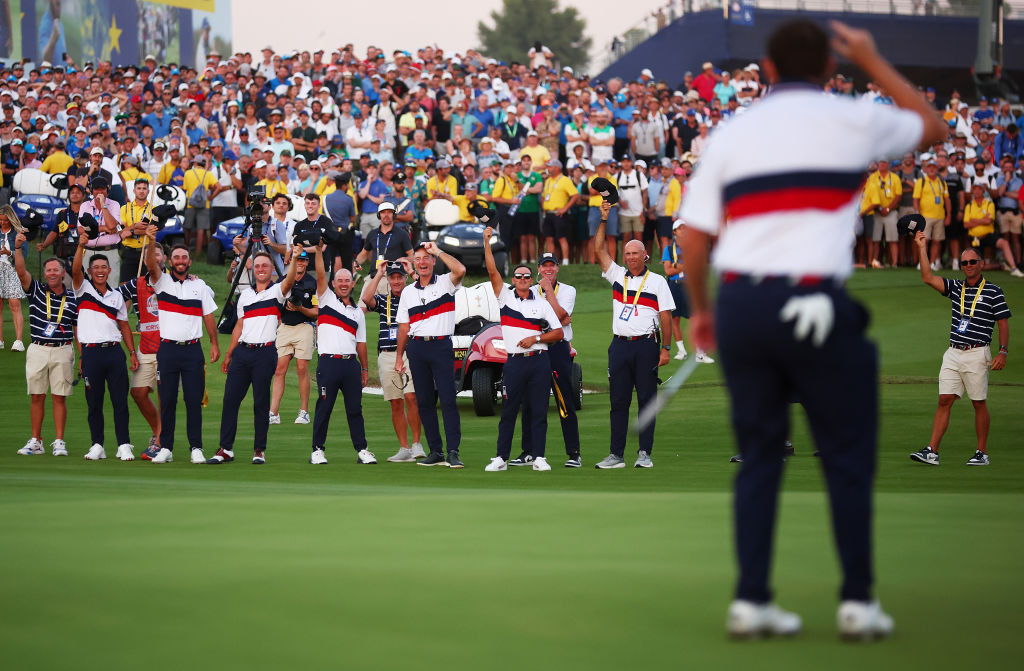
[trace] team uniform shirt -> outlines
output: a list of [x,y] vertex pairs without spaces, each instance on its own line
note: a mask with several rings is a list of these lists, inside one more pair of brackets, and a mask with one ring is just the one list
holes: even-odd
[[142,277],[138,277],[121,284],[118,289],[126,303],[131,302],[138,319],[138,331],[140,335],[139,349],[141,353],[150,354],[155,354],[159,347],[160,338],[159,323],[159,309],[156,295],[149,281],[148,274]]
[[[879,157],[897,155],[918,146],[923,133],[923,123],[916,114],[893,107],[822,95],[819,89],[799,84],[782,84],[747,113],[716,130],[705,149],[680,210],[687,225],[719,237],[712,259],[717,270],[750,274],[792,276],[812,275],[845,278],[851,274],[854,230],[865,165]],[[798,130],[809,140],[795,150],[787,129]],[[764,148],[753,154],[748,151],[751,146]],[[746,161],[731,160],[738,155],[745,155]],[[837,133],[837,126],[849,131]]]
[[[140,206],[134,200],[121,207],[120,212],[120,221],[125,228],[130,228],[136,224],[146,220],[153,221],[152,205],[147,202]],[[148,236],[142,235],[132,235],[120,241],[122,245],[127,248],[141,249],[144,245],[150,242]]]
[[968,235],[976,238],[991,234],[995,232],[995,205],[989,200],[984,200],[979,204],[972,200],[966,205],[963,219],[965,226],[970,225],[972,219],[981,219],[987,216],[990,219],[988,224],[971,226],[967,230]]
[[[571,316],[573,312],[577,293],[574,287],[557,281],[554,288],[556,302]],[[552,328],[562,327],[563,331],[563,340],[567,342],[572,340],[573,333],[571,323],[566,325],[561,325],[559,320],[558,326],[552,326]],[[541,286],[538,284],[531,287],[532,291],[539,297],[546,301]]]
[[242,290],[237,302],[237,317],[242,323],[242,329],[239,339],[240,343],[256,345],[275,342],[278,327],[281,317],[280,309],[287,296],[282,293],[280,283],[274,283],[267,289],[257,292],[251,287],[247,287]]
[[553,309],[547,301],[531,290],[527,298],[520,297],[516,291],[505,284],[498,296],[502,337],[508,354],[518,354],[537,350],[546,351],[548,347],[547,343],[534,341],[528,348],[519,347],[519,342],[526,338],[534,338],[549,330],[560,328],[561,324]]
[[549,178],[545,180],[542,195],[542,206],[545,212],[550,211],[556,211],[565,207],[570,199],[579,193],[578,190],[570,178],[560,174],[558,177],[553,179]]
[[404,289],[399,302],[397,319],[399,323],[409,324],[409,337],[420,337],[450,336],[454,333],[455,321],[455,306],[454,295],[459,286],[452,282],[450,272],[439,276],[434,274],[426,286],[421,286],[419,279]]
[[350,305],[344,304],[332,288],[328,287],[324,293],[317,295],[319,310],[317,321],[317,349],[321,355],[356,355],[356,343],[366,343],[365,319],[362,311],[355,302]]
[[176,280],[169,272],[162,272],[157,282],[152,285],[157,294],[159,326],[160,338],[173,341],[186,341],[197,340],[202,336],[203,317],[214,312],[217,308],[213,292],[202,279],[188,277],[184,280]]
[[106,292],[101,295],[90,280],[85,279],[75,291],[78,302],[77,327],[77,336],[80,343],[89,344],[122,341],[122,336],[117,321],[127,321],[127,313],[124,301],[120,293],[108,286]]
[[980,344],[985,345],[990,344],[994,325],[998,321],[1012,316],[1000,287],[982,277],[974,287],[966,286],[962,279],[943,279],[944,286],[943,295],[950,298],[952,306],[952,318],[950,336],[950,344],[963,346]]
[[29,301],[30,331],[32,342],[51,346],[72,344],[74,336],[74,329],[78,314],[78,300],[72,291],[65,290],[62,294],[54,294],[45,283],[32,279],[28,292]]
[[375,305],[372,311],[378,313],[379,320],[378,351],[394,351],[397,347],[398,320],[397,318],[401,294],[394,294],[389,291],[385,294],[374,294]]
[[612,286],[613,302],[613,333],[618,336],[632,337],[653,335],[660,327],[660,312],[674,310],[676,306],[664,277],[648,270],[638,276],[631,275],[627,269],[612,262],[608,268],[602,275]]

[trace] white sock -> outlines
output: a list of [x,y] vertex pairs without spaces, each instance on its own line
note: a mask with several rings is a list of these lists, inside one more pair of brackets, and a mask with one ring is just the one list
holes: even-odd
[[681,341],[676,341],[676,343],[677,347],[680,352],[685,353],[686,349],[684,345],[684,342],[680,340]]

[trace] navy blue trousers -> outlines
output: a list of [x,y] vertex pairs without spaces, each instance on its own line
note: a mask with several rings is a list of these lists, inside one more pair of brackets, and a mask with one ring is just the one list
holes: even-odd
[[82,374],[84,379],[88,413],[87,417],[92,443],[103,445],[105,436],[103,404],[105,393],[104,384],[109,392],[112,405],[115,434],[118,445],[130,444],[129,423],[129,412],[127,402],[129,387],[129,380],[124,349],[120,345],[109,347],[83,347],[81,361]]
[[551,367],[547,352],[541,352],[530,357],[509,357],[503,369],[502,377],[503,387],[503,404],[498,428],[497,455],[508,461],[514,435],[516,420],[521,407],[523,411],[523,430],[524,440],[523,451],[536,457],[545,456],[549,392],[551,385]]
[[234,350],[225,381],[219,446],[226,450],[232,451],[236,436],[238,419],[241,404],[251,386],[253,390],[254,451],[262,451],[266,450],[271,396],[271,385],[277,363],[276,347],[272,344],[265,347],[251,348],[239,343]]
[[160,402],[161,426],[160,447],[173,451],[176,420],[176,409],[179,385],[182,389],[184,402],[186,407],[186,432],[190,448],[202,448],[202,402],[205,390],[205,362],[203,350],[200,344],[180,345],[162,341],[157,353],[158,391]]
[[418,410],[430,452],[443,453],[443,445],[436,409],[438,397],[440,401],[448,452],[458,451],[461,441],[461,424],[457,406],[454,370],[454,356],[450,339],[423,341],[410,338],[407,347],[409,366],[416,393]]
[[362,391],[360,362],[356,357],[346,359],[334,358],[329,355],[319,355],[316,373],[316,380],[318,392],[314,413],[312,450],[325,449],[326,439],[331,415],[333,411],[339,391],[342,393],[351,441],[356,453],[367,447],[364,422],[361,405]]
[[[718,296],[717,337],[724,374],[732,401],[731,420],[743,461],[734,483],[734,530],[740,573],[735,597],[763,603],[772,600],[769,578],[785,443],[789,432],[789,402],[794,396],[800,399],[807,414],[815,444],[820,453],[831,506],[833,532],[843,574],[840,599],[869,600],[872,586],[872,488],[876,465],[877,417],[877,351],[865,335],[869,315],[842,290],[833,286],[792,287],[787,279],[755,282],[742,278],[722,285]],[[793,322],[781,322],[779,312],[790,297],[823,292],[831,297],[836,315],[833,330],[821,348],[793,338]]]
[[[572,361],[570,344],[566,341],[549,344],[547,351],[551,369],[555,375],[548,382],[548,389],[553,391],[556,384],[555,380],[566,405],[567,417],[559,416],[566,454],[570,456],[574,456],[580,454],[580,444],[578,422],[574,401],[575,396],[572,387]],[[524,407],[522,424],[523,432],[522,451],[533,456],[542,456],[530,451],[529,446],[532,441],[531,428],[532,424],[529,413],[529,408]]]
[[[635,389],[639,409],[643,408],[657,395],[657,380],[659,357],[659,342],[653,338],[628,341],[613,338],[608,351],[608,372],[611,410],[610,415],[610,452],[620,457],[624,455],[632,397]],[[653,420],[639,435],[639,450],[651,454],[653,448],[655,425]]]

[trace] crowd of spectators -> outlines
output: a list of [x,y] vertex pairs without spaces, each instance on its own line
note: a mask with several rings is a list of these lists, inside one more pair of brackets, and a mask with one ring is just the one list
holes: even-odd
[[[200,184],[207,186],[211,225],[240,213],[241,197],[252,184],[262,184],[269,198],[278,193],[328,195],[340,185],[354,198],[360,216],[371,216],[402,180],[420,223],[426,201],[440,196],[459,203],[463,220],[471,220],[465,195],[520,207],[544,217],[546,193],[527,188],[536,178],[567,176],[580,196],[568,201],[566,246],[536,238],[540,228],[511,231],[531,244],[512,244],[513,260],[533,261],[545,241],[564,263],[593,262],[593,211],[601,200],[586,188],[598,174],[626,184],[619,213],[629,230],[609,230],[608,249],[614,253],[620,240],[639,237],[653,252],[671,241],[671,226],[689,176],[714,130],[742,113],[767,92],[757,64],[725,71],[708,62],[672,87],[644,68],[636,79],[601,81],[557,64],[556,54],[539,44],[519,63],[502,63],[473,51],[451,54],[434,47],[388,54],[373,46],[360,55],[349,45],[334,51],[278,53],[268,46],[259,53],[210,54],[208,62],[192,69],[146,57],[140,66],[111,67],[110,63],[6,63],[0,71],[0,137],[5,195],[17,170],[37,167],[48,173],[65,172],[85,183],[100,174],[111,186],[111,198],[125,202],[124,183],[146,174],[152,182],[182,186],[190,197]],[[970,244],[963,216],[972,186],[980,181],[996,208],[993,224],[1007,237],[1020,261],[1020,179],[1024,168],[1020,112],[1004,102],[981,98],[973,109],[958,94],[940,102],[931,88],[923,90],[949,122],[949,139],[923,154],[892,158],[901,187],[896,212],[923,210],[927,219],[942,218],[946,235],[933,234],[935,242]],[[891,203],[882,203],[868,179],[856,256],[859,266],[912,263],[911,249],[873,244]],[[859,92],[851,79],[837,75],[823,87],[829,95],[859,97],[864,104],[888,104],[888,98],[870,82]],[[920,199],[933,161],[950,199],[943,214]],[[449,177],[454,178],[455,193],[448,193]]]

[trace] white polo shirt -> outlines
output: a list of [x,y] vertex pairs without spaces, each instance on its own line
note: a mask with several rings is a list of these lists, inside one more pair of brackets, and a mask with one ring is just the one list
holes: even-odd
[[356,355],[356,343],[366,343],[365,321],[364,314],[355,302],[350,305],[345,305],[332,288],[328,287],[324,293],[317,296],[319,310],[317,320],[317,348],[320,355]]
[[613,318],[612,322],[614,335],[630,337],[653,335],[660,327],[660,312],[674,310],[676,306],[669,290],[668,284],[664,277],[649,270],[637,277],[628,273],[627,269],[612,262],[608,269],[601,275],[612,285],[613,303]]
[[409,336],[422,337],[450,336],[454,333],[455,321],[455,306],[454,295],[459,286],[452,282],[450,272],[443,275],[433,275],[427,286],[421,286],[419,278],[403,290],[399,303],[396,320],[400,323],[409,324]]
[[643,214],[643,193],[648,187],[648,180],[644,175],[634,168],[630,173],[620,172],[616,174],[617,187],[619,196],[619,216],[639,216]]
[[711,260],[718,271],[760,275],[848,277],[852,272],[852,253],[860,192],[870,160],[901,155],[919,145],[924,127],[917,114],[890,106],[823,95],[819,87],[797,84],[777,85],[761,103],[714,132],[702,154],[681,209],[681,217],[692,227],[719,237]]
[[510,354],[522,353],[537,350],[547,350],[547,343],[534,342],[527,348],[521,348],[518,344],[523,338],[538,336],[544,331],[562,327],[553,309],[547,301],[531,290],[528,298],[522,299],[515,290],[505,284],[498,297],[502,335],[506,350]]
[[121,341],[122,337],[117,320],[127,321],[127,313],[125,303],[119,291],[108,286],[106,292],[101,295],[90,281],[86,279],[74,290],[78,301],[77,338],[81,344],[90,344]]
[[240,335],[239,342],[249,344],[262,344],[275,342],[278,326],[280,322],[280,307],[286,297],[281,290],[280,283],[274,283],[268,288],[257,293],[252,287],[247,287],[242,290],[237,303],[237,318],[242,321],[242,330]]
[[182,281],[177,280],[168,272],[162,272],[157,282],[153,284],[153,289],[156,293],[159,313],[160,338],[175,341],[188,341],[202,338],[203,317],[215,312],[217,308],[213,292],[202,279],[187,277]]
[[[556,282],[554,289],[556,302],[571,316],[573,313],[576,297],[576,290],[573,286],[560,282]],[[553,328],[562,328],[564,341],[571,341],[573,333],[571,324],[563,325],[551,327]],[[540,284],[532,286],[531,290],[537,295],[543,298]]]

